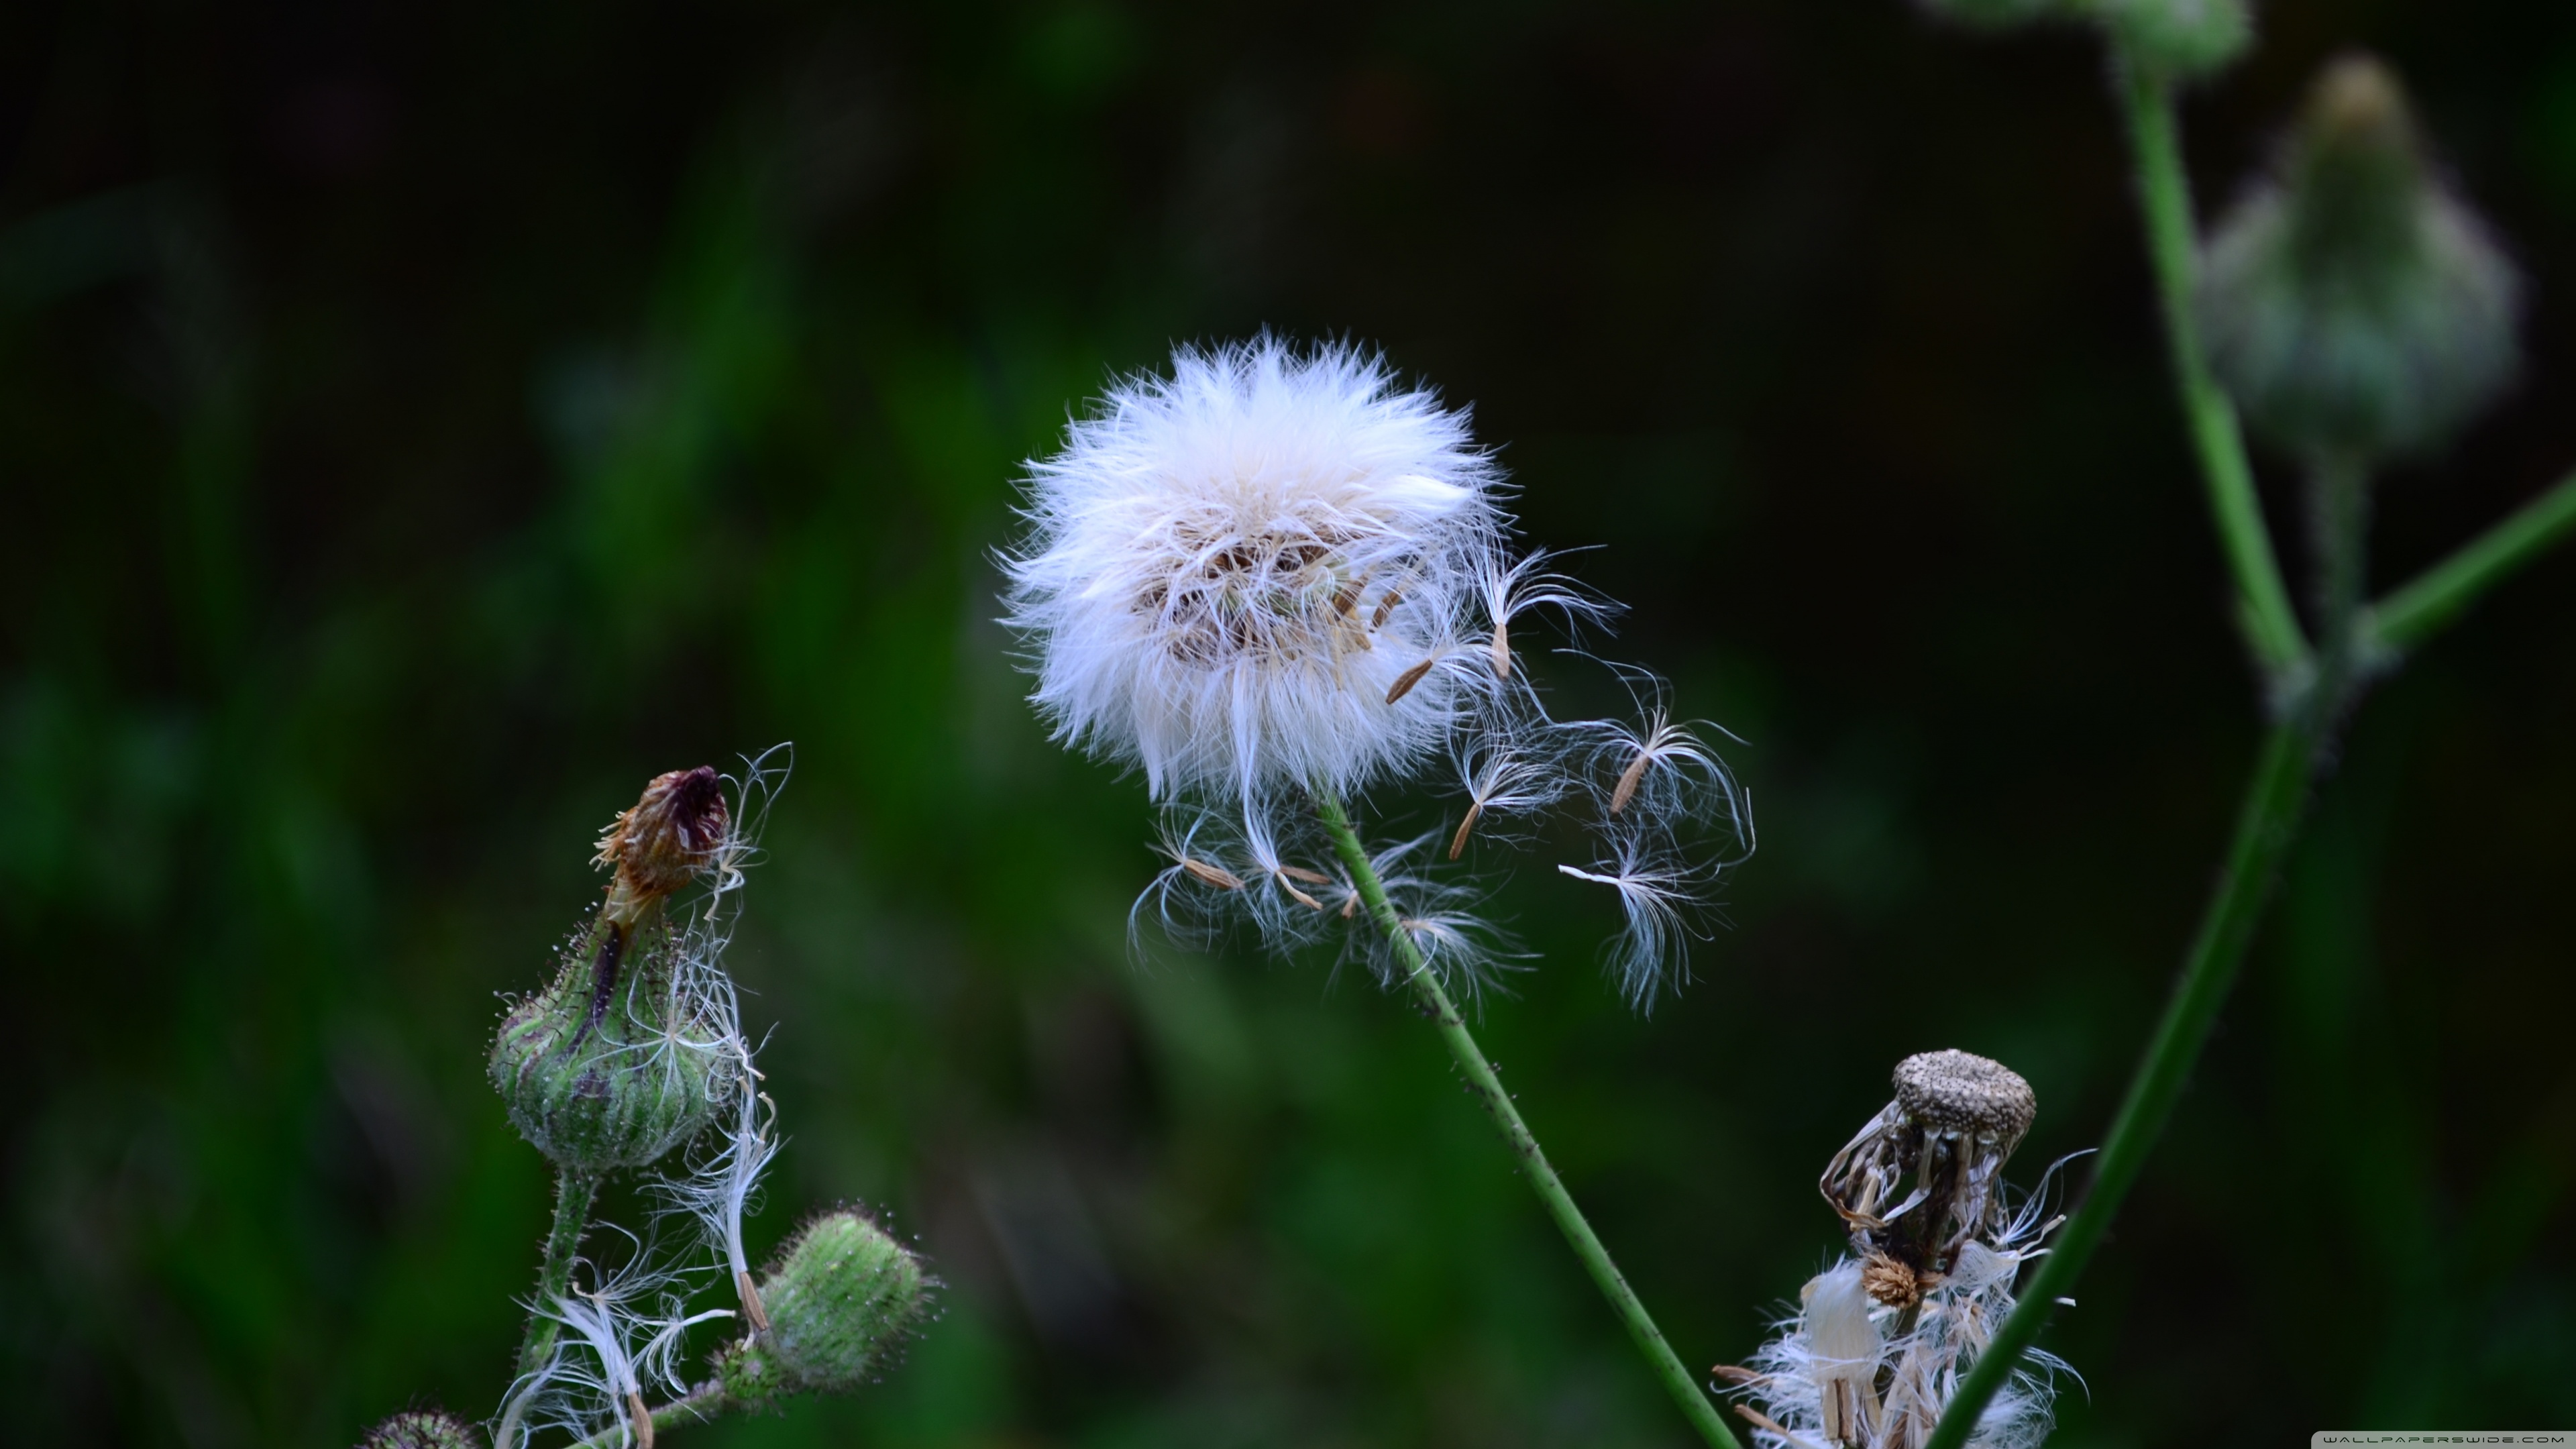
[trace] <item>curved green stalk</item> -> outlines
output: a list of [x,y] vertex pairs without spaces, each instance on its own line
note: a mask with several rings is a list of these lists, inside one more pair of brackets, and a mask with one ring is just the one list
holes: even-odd
[[2128,57],[2118,67],[2148,250],[2169,341],[2175,383],[2186,426],[2198,456],[2211,511],[2238,590],[2239,616],[2250,649],[2277,689],[2296,682],[2310,664],[2310,648],[2293,609],[2257,497],[2243,437],[2233,405],[2211,375],[2200,345],[2192,310],[2197,243],[2170,85],[2163,77]]
[[1522,1173],[1663,1384],[1701,1437],[1715,1449],[1739,1449],[1739,1444],[1695,1376],[1685,1368],[1582,1214],[1545,1156],[1440,981],[1405,930],[1338,798],[1318,791],[1318,812],[1371,917],[1386,935],[1407,971],[1407,982],[1444,1040],[1471,1090],[1522,1167]]
[[2422,641],[2465,610],[2479,595],[2576,528],[2576,476],[2569,477],[2368,610],[2362,625],[2365,647],[2400,651]]

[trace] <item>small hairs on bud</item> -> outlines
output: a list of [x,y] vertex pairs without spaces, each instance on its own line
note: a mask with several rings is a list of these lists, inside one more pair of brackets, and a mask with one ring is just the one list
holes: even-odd
[[[622,976],[604,988],[596,986],[590,950],[568,950],[552,983],[508,1012],[496,1036],[488,1070],[514,1124],[528,1141],[566,1170],[597,1174],[651,1163],[698,1133],[730,1096],[738,1064],[720,1000],[707,989],[704,964],[692,957],[692,940],[658,915],[635,926]],[[605,912],[580,943],[599,942],[601,952],[626,938],[626,929],[608,920]]]
[[2196,307],[2214,370],[2256,427],[2277,443],[2310,459],[2361,459],[2417,451],[2439,442],[2499,392],[2515,367],[2519,278],[2482,223],[2437,175],[2397,76],[2370,56],[2348,55],[2330,64],[2314,83],[2272,178],[2257,186],[2222,220],[2205,247]]
[[918,1257],[862,1212],[844,1209],[821,1214],[796,1234],[758,1288],[770,1325],[767,1332],[729,1348],[717,1366],[730,1395],[759,1403],[788,1391],[848,1392],[869,1382],[891,1352],[927,1314],[935,1281],[927,1276]]
[[357,1449],[483,1449],[483,1437],[472,1425],[443,1409],[408,1410],[392,1416],[367,1432]]

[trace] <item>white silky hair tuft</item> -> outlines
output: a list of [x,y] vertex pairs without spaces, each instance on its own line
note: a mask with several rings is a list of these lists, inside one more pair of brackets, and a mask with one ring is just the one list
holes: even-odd
[[1010,578],[1008,621],[1035,650],[1036,702],[1059,738],[1142,768],[1153,797],[1232,796],[1248,807],[1274,793],[1313,787],[1347,794],[1408,769],[1443,743],[1465,698],[1482,686],[1467,654],[1484,644],[1475,625],[1484,583],[1502,572],[1498,472],[1469,434],[1466,415],[1400,383],[1379,354],[1332,342],[1300,348],[1266,335],[1245,342],[1176,350],[1170,374],[1121,379],[1091,415],[1071,422],[1061,451],[1028,465],[1027,539],[1001,560]]

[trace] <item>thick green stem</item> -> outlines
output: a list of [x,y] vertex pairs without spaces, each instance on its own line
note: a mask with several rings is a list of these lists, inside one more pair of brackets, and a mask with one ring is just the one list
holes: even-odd
[[2024,1290],[2023,1296],[1961,1385],[1923,1449],[1958,1449],[2062,1299],[2068,1297],[2172,1115],[2218,1013],[2232,987],[2306,809],[2312,775],[2349,702],[2357,616],[2366,560],[2367,479],[2361,466],[2348,460],[2321,460],[2311,472],[2311,502],[2317,534],[2320,622],[2327,645],[2311,684],[2295,701],[2288,718],[2270,729],[2246,792],[2221,878],[2188,954],[2179,983],[2152,1037],[2096,1162],[2096,1175],[2082,1205],[2065,1223]]
[[2214,521],[2238,589],[2239,617],[2251,650],[2279,694],[2306,672],[2310,650],[2290,601],[2257,497],[2242,433],[2233,406],[2208,370],[2192,312],[2197,240],[2170,84],[2150,68],[2126,58],[2118,67],[2150,260],[2160,296],[2179,401],[2198,457]]
[[560,1327],[546,1312],[555,1299],[567,1293],[573,1266],[600,1180],[593,1174],[565,1170],[559,1172],[553,1221],[545,1247],[536,1296],[518,1360],[518,1375],[525,1377],[540,1368],[552,1352]]
[[1468,1085],[1521,1166],[1522,1173],[1669,1393],[1704,1440],[1717,1449],[1739,1449],[1738,1443],[1695,1376],[1682,1364],[1558,1177],[1450,997],[1404,928],[1340,802],[1329,793],[1317,792],[1318,813],[1373,920],[1386,935],[1407,973],[1407,983],[1441,1034]]
[[2576,529],[2576,477],[2569,477],[2373,607],[2364,616],[2363,639],[2375,652],[2407,649],[2437,631],[2507,575]]

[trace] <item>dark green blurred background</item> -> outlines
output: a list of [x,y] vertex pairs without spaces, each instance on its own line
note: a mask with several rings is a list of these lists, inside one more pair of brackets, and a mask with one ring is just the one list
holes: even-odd
[[[876,1392],[684,1435],[690,1445],[1681,1445],[1672,1415],[1410,1013],[1328,962],[1125,958],[1124,911],[1153,868],[1142,788],[1046,744],[990,616],[1015,471],[1112,372],[1259,326],[1377,340],[1504,445],[1531,533],[1634,608],[1615,649],[1671,673],[1683,708],[1736,729],[1763,836],[1685,996],[1638,1020],[1597,979],[1602,906],[1530,859],[1502,905],[1545,960],[1484,1022],[1525,1110],[1691,1364],[1738,1359],[1836,1243],[1814,1176],[1883,1098],[1898,1054],[1951,1044],[2001,1056],[2034,1080],[2043,1112],[2017,1176],[2098,1138],[2207,889],[2255,732],[2216,557],[2175,422],[2097,50],[2076,34],[1981,42],[1892,3],[1159,6],[1077,3],[890,9],[765,6],[13,5],[0,12],[0,432],[10,548],[0,720],[0,925],[6,944],[0,1439],[22,1444],[337,1445],[418,1394],[480,1416],[502,1389],[547,1188],[481,1075],[497,992],[528,988],[596,893],[589,842],[651,772],[797,743],[735,954],[790,1136],[755,1245],[833,1198],[886,1204],[950,1282],[946,1315]],[[2576,1368],[2568,822],[2576,813],[2576,556],[2509,585],[2371,701],[2192,1095],[2054,1345],[2080,1366],[2060,1444],[2291,1444],[2318,1427],[2565,1427]],[[2189,146],[2204,209],[2232,192],[2323,57],[2366,41],[2418,86],[2432,131],[2535,278],[2526,383],[2454,456],[2389,481],[2376,573],[2394,583],[2576,461],[2576,10],[2282,3],[2260,54],[2191,104]]]

